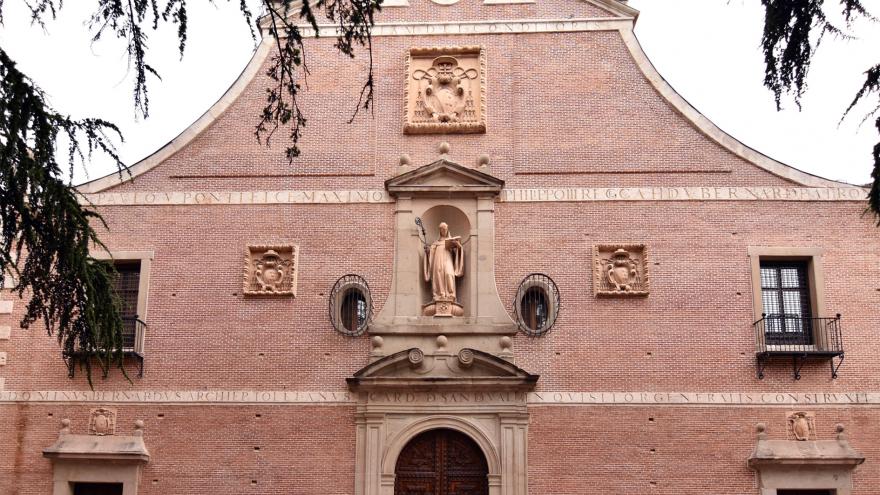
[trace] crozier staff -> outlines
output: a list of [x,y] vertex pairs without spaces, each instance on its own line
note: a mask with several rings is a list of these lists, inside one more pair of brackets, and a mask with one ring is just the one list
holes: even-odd
[[423,266],[425,281],[432,282],[432,292],[434,300],[445,299],[455,300],[456,296],[455,278],[463,276],[464,266],[464,254],[459,237],[452,237],[445,222],[440,222],[439,227],[439,238],[431,245],[430,250],[425,256]]

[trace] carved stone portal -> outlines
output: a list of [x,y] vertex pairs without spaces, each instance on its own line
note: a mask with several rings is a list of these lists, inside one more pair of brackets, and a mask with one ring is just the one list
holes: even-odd
[[649,294],[649,287],[647,253],[646,245],[599,245],[595,247],[594,287],[597,295],[614,296],[643,296]]
[[101,407],[103,408],[92,409],[90,417],[88,430],[90,435],[102,436],[115,434],[116,422],[116,410]]
[[480,133],[486,131],[485,110],[485,60],[482,49],[476,45],[467,47],[411,48],[408,59],[407,68],[405,133],[412,134],[437,133]]
[[789,414],[787,421],[789,438],[794,440],[801,441],[816,440],[815,427],[815,414],[811,412],[794,412]]
[[281,245],[277,246],[257,245],[248,247],[245,263],[244,274],[244,293],[250,295],[296,295],[298,252],[298,245]]

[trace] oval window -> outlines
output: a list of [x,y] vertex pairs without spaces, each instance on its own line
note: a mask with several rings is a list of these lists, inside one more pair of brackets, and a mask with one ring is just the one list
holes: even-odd
[[559,292],[556,285],[548,275],[535,273],[527,276],[521,283],[517,292],[514,308],[519,329],[529,335],[535,336],[545,334],[552,328],[558,315],[560,304]]
[[329,308],[331,321],[335,329],[344,335],[353,336],[360,335],[366,331],[372,314],[372,308],[369,288],[365,280],[357,275],[345,275],[336,282],[331,291]]

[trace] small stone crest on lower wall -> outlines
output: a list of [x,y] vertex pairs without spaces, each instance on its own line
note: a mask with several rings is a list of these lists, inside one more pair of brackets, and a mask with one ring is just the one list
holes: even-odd
[[789,439],[799,441],[816,440],[815,413],[811,412],[798,411],[789,413],[787,420],[787,430]]
[[456,46],[452,47],[427,47],[411,48],[407,60],[404,132],[408,134],[451,133],[481,133],[486,131],[486,75],[485,51],[479,46]]
[[649,292],[648,251],[645,244],[603,244],[594,246],[594,288],[597,296],[647,296]]
[[89,434],[99,436],[114,435],[116,426],[116,409],[102,407],[91,410],[88,429]]
[[295,245],[252,245],[247,248],[244,271],[244,295],[285,295],[296,296],[296,291],[298,268],[298,253],[299,247]]

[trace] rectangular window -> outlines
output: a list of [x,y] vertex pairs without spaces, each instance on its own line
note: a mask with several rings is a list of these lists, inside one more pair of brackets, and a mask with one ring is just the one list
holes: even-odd
[[123,333],[123,344],[126,349],[134,349],[136,343],[138,318],[142,316],[138,314],[138,307],[141,265],[139,260],[133,261],[116,261],[114,266],[118,274],[115,284],[116,292],[122,303]]
[[761,299],[765,321],[767,344],[788,344],[811,345],[813,340],[812,329],[812,307],[810,295],[810,286],[807,261],[767,261],[761,260],[760,267]]
[[73,495],[123,495],[123,483],[78,483],[73,483]]

